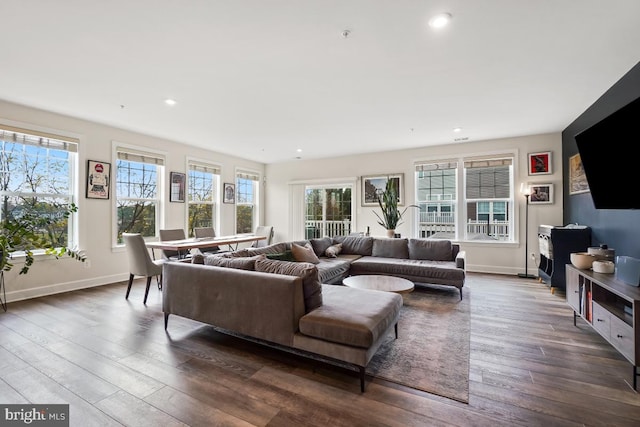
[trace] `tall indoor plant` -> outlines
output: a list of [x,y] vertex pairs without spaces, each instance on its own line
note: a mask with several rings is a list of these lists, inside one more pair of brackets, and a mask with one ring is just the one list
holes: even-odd
[[388,237],[394,237],[396,228],[403,222],[402,217],[406,212],[409,207],[418,207],[415,205],[410,205],[401,210],[398,208],[399,196],[397,187],[394,180],[388,179],[386,183],[384,191],[378,195],[378,203],[381,210],[380,214],[374,211],[374,213],[378,218],[378,223],[386,229]]
[[[60,217],[39,214],[32,211],[26,210],[17,215],[5,215],[0,224],[1,233],[0,238],[0,303],[6,312],[6,299],[4,287],[4,272],[13,269],[12,256],[15,251],[24,254],[25,260],[19,274],[27,274],[35,259],[33,251],[37,249],[44,249],[44,253],[57,257],[68,256],[82,262],[86,261],[86,256],[83,251],[68,248],[64,245],[60,245],[54,231],[55,227],[60,221]],[[71,214],[77,212],[77,207],[74,203],[61,206],[59,212],[65,224]]]

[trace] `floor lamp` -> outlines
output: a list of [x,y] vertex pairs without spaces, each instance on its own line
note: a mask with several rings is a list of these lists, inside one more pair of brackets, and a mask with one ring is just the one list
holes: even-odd
[[521,192],[525,197],[526,201],[525,214],[525,268],[524,273],[519,273],[518,277],[522,278],[533,279],[537,278],[537,276],[528,274],[528,217],[529,205],[530,191],[530,187],[523,184],[521,184]]

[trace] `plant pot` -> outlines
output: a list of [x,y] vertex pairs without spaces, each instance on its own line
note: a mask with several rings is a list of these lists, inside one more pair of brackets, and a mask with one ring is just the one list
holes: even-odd
[[388,238],[393,238],[395,234],[395,229],[387,229],[386,232]]

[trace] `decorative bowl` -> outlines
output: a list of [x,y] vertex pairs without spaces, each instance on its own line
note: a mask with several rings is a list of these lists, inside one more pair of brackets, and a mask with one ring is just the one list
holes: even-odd
[[593,263],[592,267],[593,271],[599,273],[610,274],[614,273],[615,269],[615,265],[612,261],[600,260],[595,260]]
[[579,269],[591,269],[594,261],[597,260],[596,256],[585,252],[580,252],[576,253],[570,253],[570,260],[573,266]]

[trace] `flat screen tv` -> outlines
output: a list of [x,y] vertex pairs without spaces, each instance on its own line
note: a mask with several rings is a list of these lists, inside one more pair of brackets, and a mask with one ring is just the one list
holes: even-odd
[[640,97],[613,113],[594,125],[576,135],[575,138],[595,209],[640,209],[640,193],[637,188],[640,175],[640,157],[636,157],[633,148],[637,147],[640,140]]

